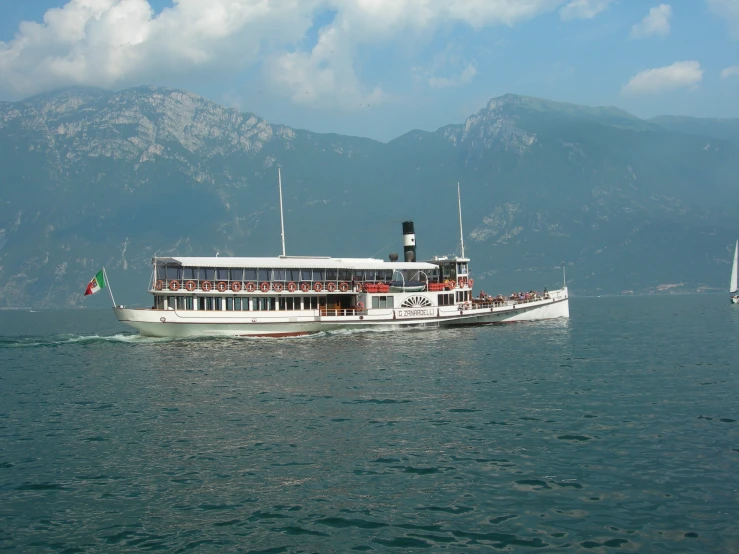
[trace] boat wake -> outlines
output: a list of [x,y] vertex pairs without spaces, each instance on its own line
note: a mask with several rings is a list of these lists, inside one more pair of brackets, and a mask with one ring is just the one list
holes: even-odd
[[123,334],[106,335],[58,335],[45,337],[33,336],[5,337],[0,337],[0,349],[5,348],[51,348],[74,344],[107,343],[146,344],[165,342],[170,342],[177,339],[144,337],[137,334]]

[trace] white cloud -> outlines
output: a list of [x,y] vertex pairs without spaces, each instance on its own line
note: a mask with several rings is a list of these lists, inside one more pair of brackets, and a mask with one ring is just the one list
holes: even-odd
[[458,50],[461,50],[451,43],[445,51],[435,56],[429,68],[419,66],[412,68],[412,73],[416,79],[421,80],[433,88],[443,88],[459,86],[467,84],[471,82],[477,74],[477,67],[475,62],[466,60]]
[[279,33],[289,41],[299,40],[311,25],[313,13],[320,0],[281,0],[277,3],[260,0],[176,0],[172,6],[155,15],[148,0],[70,0],[64,7],[47,10],[42,23],[22,22],[14,39],[8,42],[0,42],[0,90],[17,94],[27,94],[71,84],[107,87],[145,82],[155,78],[166,78],[186,74],[195,70],[232,70],[254,62],[264,43]]
[[645,94],[653,94],[685,87],[695,86],[702,81],[703,72],[698,61],[676,62],[669,66],[645,70],[635,75],[622,89],[624,93]]
[[721,75],[722,79],[724,79],[735,76],[739,77],[739,65],[735,65],[726,68],[721,71]]
[[590,19],[602,12],[608,9],[609,5],[615,0],[570,0],[560,11],[560,15],[563,20],[580,19]]
[[446,77],[440,77],[436,76],[430,77],[428,81],[430,86],[434,88],[440,88],[463,85],[470,83],[477,73],[476,66],[469,62],[458,76]]
[[[176,0],[157,14],[147,0],[68,0],[64,6],[47,10],[41,22],[21,22],[14,39],[0,43],[0,94],[18,97],[68,85],[85,85],[109,88],[142,84],[167,84],[187,79],[229,77],[247,68],[261,67],[276,94],[286,95],[301,104],[349,107],[386,100],[389,96],[380,85],[362,83],[356,55],[361,48],[406,41],[427,42],[439,30],[458,23],[476,28],[500,25],[510,26],[562,7],[562,18],[590,17],[605,9],[612,0]],[[434,72],[426,79],[430,86],[449,86],[466,83],[475,77],[476,64],[469,62],[456,67],[457,73]],[[334,17],[319,29],[316,45],[303,46],[314,24],[328,13]]]
[[670,20],[672,16],[672,7],[668,4],[661,4],[650,9],[648,14],[638,23],[632,27],[631,34],[631,38],[644,38],[654,36],[666,37],[670,31]]
[[725,19],[726,19],[730,27],[733,37],[739,39],[739,0],[706,0],[710,10]]

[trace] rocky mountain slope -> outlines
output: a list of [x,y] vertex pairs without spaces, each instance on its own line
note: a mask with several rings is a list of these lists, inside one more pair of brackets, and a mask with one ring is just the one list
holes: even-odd
[[[563,259],[571,266],[567,278],[576,295],[656,291],[660,285],[684,283],[672,291],[724,286],[735,229],[733,209],[738,196],[739,146],[726,139],[673,130],[613,108],[591,108],[510,95],[495,99],[463,124],[447,126],[434,132],[413,131],[386,144],[362,138],[322,134],[271,124],[253,114],[236,112],[184,91],[146,87],[113,92],[72,88],[0,106],[0,306],[70,307],[80,305],[84,285],[99,267],[106,266],[119,302],[147,304],[145,290],[152,255],[275,255],[281,249],[275,168],[283,168],[288,253],[384,257],[400,248],[400,221],[416,220],[420,256],[457,252],[456,183],[462,182],[466,244],[480,286],[491,292],[554,286],[561,279],[558,267]],[[85,305],[104,305],[97,296]]]

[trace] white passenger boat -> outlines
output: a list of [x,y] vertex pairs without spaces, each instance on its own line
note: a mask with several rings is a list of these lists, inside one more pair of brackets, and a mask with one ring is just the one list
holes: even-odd
[[283,255],[274,257],[157,257],[152,260],[154,270],[148,292],[154,296],[152,308],[134,309],[118,306],[114,308],[118,320],[138,329],[142,335],[159,337],[224,336],[283,337],[344,329],[430,327],[444,327],[489,324],[569,317],[568,292],[566,285],[555,291],[479,299],[473,297],[473,281],[469,269],[469,259],[464,256],[460,209],[461,257],[434,257],[427,261],[417,261],[413,222],[403,222],[404,261],[398,261],[398,254],[391,254],[388,261],[369,258],[298,257],[285,255],[283,230]]

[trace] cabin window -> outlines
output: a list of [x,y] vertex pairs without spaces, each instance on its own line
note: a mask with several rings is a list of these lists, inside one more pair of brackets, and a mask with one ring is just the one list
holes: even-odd
[[243,273],[244,273],[243,269],[239,268],[240,269],[231,269],[231,280],[234,281],[242,281],[243,279]]
[[166,280],[181,279],[182,277],[182,268],[179,266],[166,266]]
[[394,298],[391,296],[372,296],[372,308],[386,309],[390,308],[390,309],[394,307]]
[[183,269],[183,279],[186,280],[192,280],[196,278],[195,272],[195,268],[191,268],[187,267]]
[[271,271],[270,269],[259,269],[258,272],[258,278],[259,282],[268,282],[270,281]]
[[338,270],[336,269],[327,269],[326,272],[326,280],[329,281],[336,281],[338,278]]
[[314,269],[313,272],[313,277],[315,281],[323,281],[325,278],[325,270],[323,269]]
[[216,270],[216,280],[221,281],[228,281],[229,279],[229,269],[219,268],[217,269]]
[[352,278],[352,274],[350,270],[346,269],[339,269],[338,272],[338,277],[340,281],[350,281]]
[[312,270],[310,269],[302,269],[301,272],[301,281],[312,281]]
[[446,293],[444,294],[438,294],[438,306],[449,306],[454,305],[454,293]]
[[215,269],[213,268],[203,268],[201,274],[204,278],[204,279],[209,281],[213,281],[215,276]]
[[226,310],[229,311],[233,311],[234,309],[234,299],[230,297],[229,297],[225,299],[226,301]]
[[300,279],[300,271],[297,269],[290,269],[286,270],[286,280],[292,282],[298,282]]
[[244,280],[247,281],[255,281],[257,278],[257,270],[253,268],[246,268],[244,271]]
[[188,310],[193,310],[193,297],[189,296],[191,297],[185,297],[185,309]]
[[291,310],[296,309],[295,307],[296,299],[299,306],[299,298],[289,297],[288,297],[284,300],[286,300],[284,309]]
[[285,277],[286,273],[284,269],[276,269],[274,270],[273,271],[273,281],[285,281]]
[[462,262],[457,264],[457,271],[458,275],[467,275],[468,270],[467,263]]
[[262,311],[275,310],[276,308],[276,297],[267,298],[261,297],[263,298],[254,298],[254,310]]

